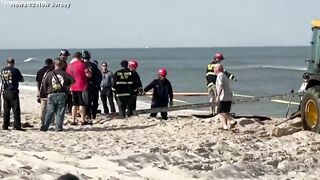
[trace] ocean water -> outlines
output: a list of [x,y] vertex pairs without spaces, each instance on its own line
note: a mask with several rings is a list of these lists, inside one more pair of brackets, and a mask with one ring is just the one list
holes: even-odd
[[[138,71],[140,75],[144,86],[153,80],[156,76],[157,70],[162,67],[167,68],[168,74],[168,78],[171,82],[175,92],[206,92],[206,82],[205,78],[206,64],[210,63],[215,52],[222,52],[226,58],[223,62],[226,70],[235,75],[238,81],[231,83],[233,90],[238,94],[257,96],[271,95],[276,94],[289,93],[291,89],[298,90],[301,84],[302,76],[305,70],[306,65],[304,60],[308,58],[309,52],[309,47],[227,47],[223,48],[158,48],[136,49],[88,49],[92,54],[92,59],[101,62],[108,62],[110,71],[115,71],[119,69],[121,60],[134,58],[138,60],[139,64]],[[52,58],[58,57],[59,49],[33,49],[31,50],[0,50],[0,64],[4,66],[7,58],[12,57],[16,59],[16,67],[20,68],[25,77],[26,82],[23,84],[29,86],[35,86],[35,74],[43,65],[44,59],[49,57]],[[280,117],[284,116],[287,106],[286,104],[279,104],[266,100],[256,103],[235,104],[231,110],[237,114],[248,115],[268,115]],[[208,102],[208,97],[203,96],[201,97],[177,97],[177,99],[193,103]],[[81,49],[70,49],[69,51],[73,53]],[[33,61],[24,62],[27,58],[33,58]],[[291,111],[295,110],[296,106],[292,106]],[[149,101],[149,99],[142,98],[140,99]]]

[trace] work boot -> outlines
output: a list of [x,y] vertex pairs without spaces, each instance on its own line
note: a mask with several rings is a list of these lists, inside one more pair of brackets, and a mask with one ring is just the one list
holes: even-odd
[[21,128],[21,127],[19,128],[14,128],[14,130],[21,131],[25,131],[27,130]]

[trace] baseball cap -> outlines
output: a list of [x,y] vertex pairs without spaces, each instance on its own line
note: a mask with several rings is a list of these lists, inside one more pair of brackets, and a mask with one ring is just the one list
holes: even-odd
[[64,49],[63,48],[60,52],[60,55],[69,56],[71,55],[68,50]]

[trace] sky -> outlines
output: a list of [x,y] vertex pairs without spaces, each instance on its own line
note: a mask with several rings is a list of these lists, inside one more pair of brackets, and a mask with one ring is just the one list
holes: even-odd
[[23,7],[12,7],[8,4],[9,0],[0,0],[0,49],[7,49],[84,48],[134,48],[155,47],[221,47],[264,46],[308,46],[311,39],[311,20],[320,18],[319,8],[320,0],[212,0],[92,0],[88,1],[80,0],[41,0],[51,5],[55,3],[71,3],[70,8],[49,7],[45,8]]

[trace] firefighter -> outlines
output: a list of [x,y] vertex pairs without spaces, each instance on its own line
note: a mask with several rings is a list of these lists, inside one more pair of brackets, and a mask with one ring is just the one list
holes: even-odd
[[[170,81],[166,78],[167,74],[167,72],[165,68],[162,68],[158,70],[158,79],[153,80],[149,85],[145,87],[144,92],[146,92],[152,89],[153,89],[153,95],[152,97],[151,108],[153,108],[168,107],[169,104],[170,108],[173,104],[173,92],[172,87]],[[161,112],[161,116],[163,120],[167,120],[168,119],[167,114],[167,112]],[[152,113],[151,112],[150,117],[156,117],[157,113]]]
[[19,84],[20,82],[24,82],[24,79],[19,69],[15,68],[15,60],[12,58],[8,58],[7,61],[7,66],[1,70],[1,76],[3,88],[2,87],[3,107],[4,111],[3,112],[3,124],[2,126],[3,130],[8,130],[8,128],[10,124],[10,112],[12,108],[14,123],[14,129],[20,131],[25,131],[25,130],[21,128],[21,112],[20,108],[19,89]]
[[128,62],[127,60],[123,60],[122,62],[121,60],[121,67],[123,68],[114,73],[114,83],[112,89],[112,90],[115,94],[115,96],[117,100],[119,110],[120,118],[124,118],[127,114],[128,117],[132,116],[133,112],[133,110],[134,88],[137,87],[136,83],[133,79],[133,73],[128,67]]
[[134,88],[133,103],[133,109],[135,112],[136,108],[137,96],[142,94],[143,92],[143,90],[141,80],[139,75],[136,71],[136,70],[138,66],[138,62],[134,59],[133,59],[129,61],[129,65],[128,66],[131,71],[132,71],[133,75],[133,81],[135,81],[137,86],[137,87]]
[[[225,59],[222,53],[216,53],[211,63],[207,65],[206,74],[207,85],[208,93],[210,99],[210,103],[212,103],[212,105],[210,108],[211,113],[214,115],[216,112],[214,104],[215,99],[216,95],[216,84],[215,86],[217,76],[216,75],[214,71],[214,68],[216,64],[219,64]],[[231,80],[237,81],[237,80],[234,75],[231,74],[224,70],[224,74]]]

